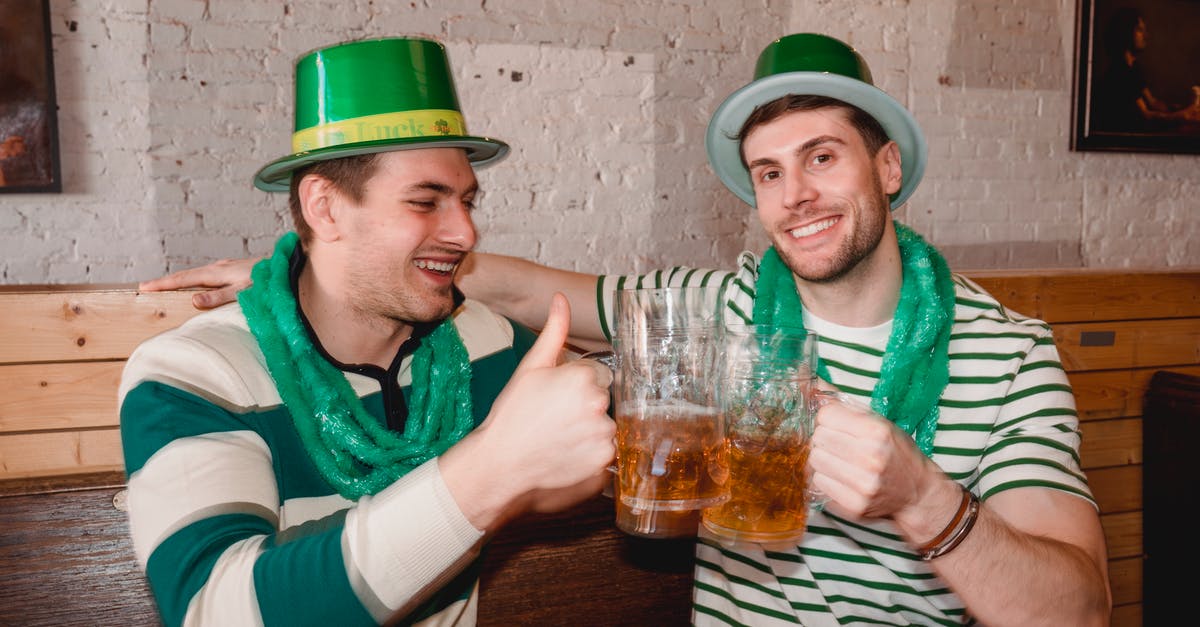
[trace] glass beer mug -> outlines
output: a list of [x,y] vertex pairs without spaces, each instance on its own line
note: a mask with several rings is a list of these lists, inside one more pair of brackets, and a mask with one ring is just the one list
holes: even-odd
[[613,412],[617,425],[617,458],[614,491],[617,527],[632,535],[655,538],[693,537],[698,529],[699,509],[716,505],[727,499],[728,449],[720,399],[720,327],[716,288],[648,288],[617,291],[615,302]]
[[817,335],[809,331],[768,326],[742,325],[725,328],[726,374],[722,396],[729,443],[729,500],[703,511],[702,526],[723,542],[796,543],[805,531],[809,509],[819,501],[809,488],[805,471],[810,448],[815,406],[817,358]]

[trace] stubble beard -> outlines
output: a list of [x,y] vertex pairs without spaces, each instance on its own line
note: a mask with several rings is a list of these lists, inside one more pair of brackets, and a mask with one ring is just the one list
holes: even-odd
[[368,276],[356,273],[349,278],[352,293],[356,294],[353,310],[364,319],[387,320],[399,324],[429,323],[446,319],[453,312],[453,295],[452,288],[416,291],[407,281],[396,281],[392,274],[386,271],[382,276]]
[[861,221],[849,238],[845,239],[822,267],[805,266],[799,254],[780,244],[779,239],[791,238],[790,233],[780,230],[775,231],[776,249],[784,263],[798,279],[808,282],[822,284],[832,283],[845,279],[867,258],[876,250],[882,239],[890,212],[889,203],[878,177],[872,176],[870,180],[871,191],[858,216]]

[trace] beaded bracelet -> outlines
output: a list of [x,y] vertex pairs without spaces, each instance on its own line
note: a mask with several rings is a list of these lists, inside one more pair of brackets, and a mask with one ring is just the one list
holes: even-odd
[[918,555],[925,562],[947,554],[961,543],[973,526],[977,517],[980,503],[977,497],[965,487],[961,487],[962,493],[962,499],[955,515],[945,529],[932,540],[918,548]]

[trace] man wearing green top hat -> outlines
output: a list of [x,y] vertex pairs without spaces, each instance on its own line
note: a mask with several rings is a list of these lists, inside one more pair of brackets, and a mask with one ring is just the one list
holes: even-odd
[[[820,376],[843,394],[818,412],[809,465],[814,485],[830,498],[825,508],[811,513],[806,533],[797,546],[724,545],[702,530],[697,548],[693,618],[695,624],[889,624],[1106,625],[1110,611],[1105,543],[1094,501],[1079,463],[1080,434],[1073,397],[1047,324],[1008,311],[977,285],[951,272],[940,254],[913,231],[890,218],[890,211],[914,194],[927,165],[924,136],[909,111],[873,84],[865,60],[845,43],[822,35],[803,33],[775,40],[761,53],[753,81],[728,97],[713,115],[705,140],[710,162],[723,184],[754,208],[773,245],[762,254],[742,253],[733,272],[675,268],[639,276],[597,276],[552,269],[511,257],[474,253],[458,280],[464,292],[533,327],[542,324],[544,304],[559,291],[572,301],[572,336],[607,338],[615,289],[646,285],[721,285],[726,320],[809,328],[819,334]],[[151,287],[202,283],[233,286],[207,295],[220,300],[245,282],[244,272],[211,266],[171,276]]]
[[452,284],[457,268],[477,241],[471,214],[478,188],[472,167],[497,162],[509,149],[502,141],[467,134],[442,45],[421,39],[377,39],[330,46],[301,57],[296,67],[296,130],[292,154],[263,167],[253,181],[264,191],[287,191],[296,229],[279,240],[273,255],[254,267],[254,286],[231,303],[143,343],[129,359],[120,384],[121,434],[128,477],[130,526],[135,549],[166,624],[475,624],[478,557],[482,543],[496,529],[522,512],[560,509],[598,493],[614,453],[614,428],[606,413],[610,372],[589,359],[560,364],[570,315],[566,299],[554,297],[541,337],[463,297]]

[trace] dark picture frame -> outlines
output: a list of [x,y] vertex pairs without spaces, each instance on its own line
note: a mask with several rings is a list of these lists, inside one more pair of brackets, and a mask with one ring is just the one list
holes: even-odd
[[1200,154],[1200,57],[1200,0],[1078,0],[1076,38],[1076,63],[1073,90],[1071,149],[1078,151],[1108,151],[1186,153]]
[[62,192],[49,4],[49,0],[0,0],[0,193]]

